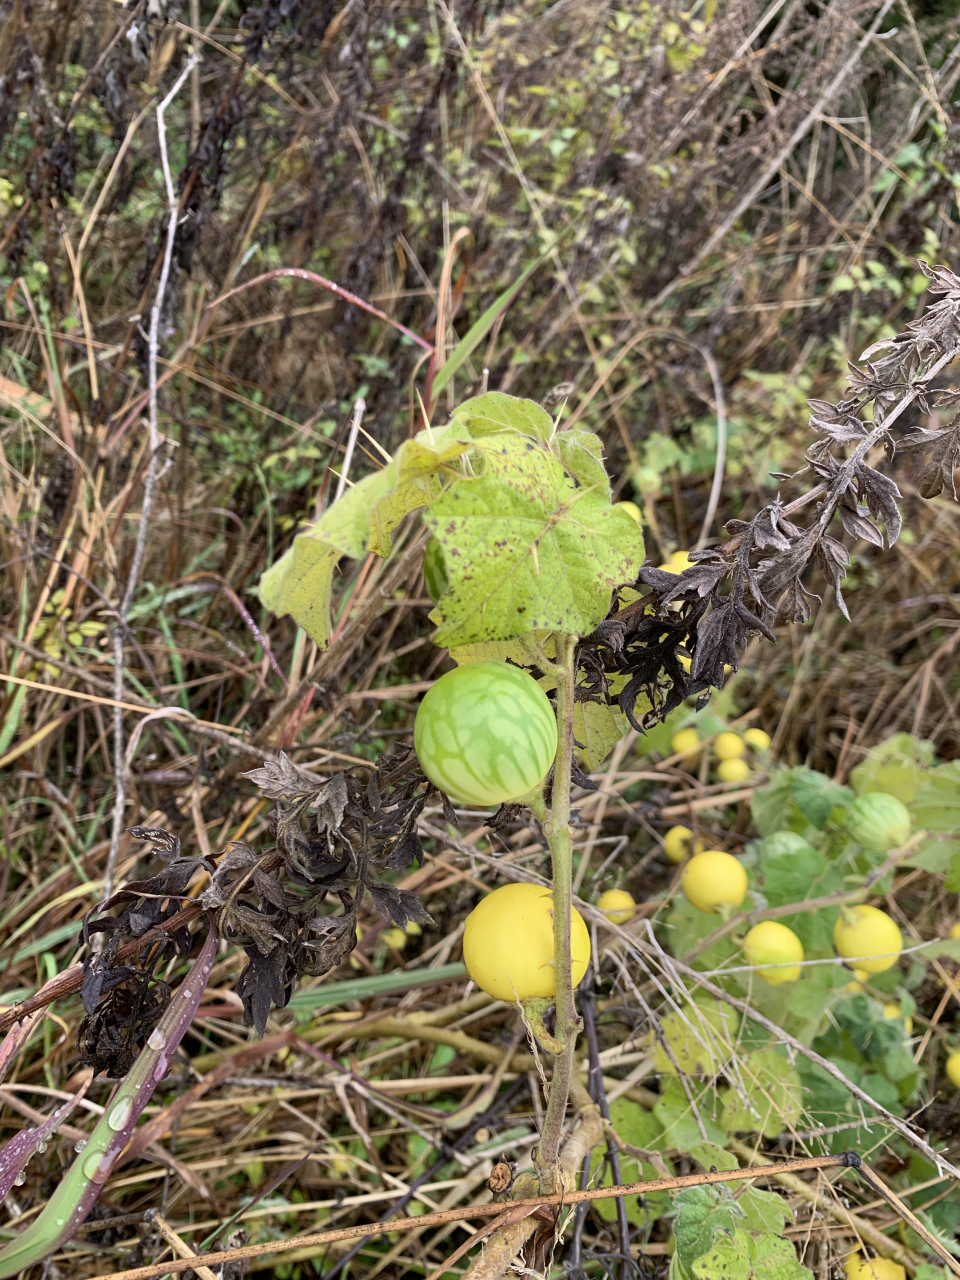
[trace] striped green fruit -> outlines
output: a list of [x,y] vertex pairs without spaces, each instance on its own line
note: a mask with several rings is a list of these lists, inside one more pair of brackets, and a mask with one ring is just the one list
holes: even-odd
[[428,691],[419,708],[414,727],[415,746],[422,768],[432,783],[456,801],[484,806],[506,803],[525,795],[545,778],[555,758],[558,739],[556,719],[546,694],[529,674],[505,663],[476,661],[444,674]]

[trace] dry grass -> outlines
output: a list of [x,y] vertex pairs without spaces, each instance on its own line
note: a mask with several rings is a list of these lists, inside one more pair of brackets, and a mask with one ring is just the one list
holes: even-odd
[[[272,0],[241,31],[237,6],[204,4],[109,42],[141,12],[81,1],[6,7],[0,46],[0,204],[6,287],[0,361],[0,835],[0,1002],[19,1002],[77,959],[77,928],[102,891],[114,795],[112,625],[131,561],[148,458],[143,412],[145,345],[139,325],[153,294],[163,213],[154,109],[198,39],[206,61],[170,113],[172,164],[184,211],[161,351],[160,429],[169,441],[125,650],[125,822],[173,829],[193,852],[220,852],[230,840],[270,843],[269,808],[239,773],[282,749],[323,777],[408,738],[419,693],[447,660],[432,647],[414,527],[391,558],[345,569],[335,604],[337,641],[325,655],[285,620],[262,615],[253,588],[298,525],[332,497],[356,394],[366,396],[370,436],[388,451],[407,435],[414,350],[367,316],[303,285],[274,282],[208,309],[222,291],[278,264],[319,270],[428,337],[436,326],[441,260],[459,226],[473,233],[453,272],[449,343],[551,239],[566,236],[452,394],[461,399],[489,367],[490,386],[558,401],[604,435],[619,496],[642,500],[654,561],[698,537],[713,470],[716,406],[703,349],[718,362],[732,433],[719,521],[766,502],[803,443],[806,395],[830,396],[849,357],[920,310],[913,258],[956,256],[956,19],[952,11],[890,6],[881,39],[850,60],[880,9],[848,0],[818,6],[723,4],[704,33],[667,5],[458,5],[456,41],[445,5],[318,5],[286,24]],[[537,1062],[524,1047],[513,1055],[498,1102],[438,1144],[436,1123],[406,1107],[466,1107],[489,1081],[515,1031],[515,1015],[449,976],[465,914],[496,877],[547,869],[536,828],[520,824],[497,838],[467,814],[454,836],[439,811],[426,813],[427,862],[401,882],[420,894],[437,922],[400,955],[382,943],[383,921],[368,911],[355,959],[270,1021],[267,1041],[252,1042],[231,989],[245,958],[224,944],[204,1007],[148,1115],[157,1144],[109,1179],[98,1214],[153,1210],[196,1249],[234,1215],[248,1238],[266,1239],[370,1219],[415,1185],[407,1214],[480,1201],[498,1156],[528,1165],[543,1099]],[[730,706],[774,734],[780,758],[844,776],[870,746],[897,729],[932,738],[944,759],[959,755],[957,516],[948,502],[923,502],[899,474],[912,538],[891,557],[857,546],[846,624],[828,599],[813,622],[752,651]],[[749,833],[748,795],[721,805],[704,781],[632,740],[608,761],[580,810],[586,899],[616,876],[653,915],[673,883],[657,837],[690,812],[713,843],[737,851]],[[0,1092],[7,1133],[87,1079],[75,1066],[79,1000],[55,1003]],[[598,1001],[601,1057],[609,1088],[650,1106],[648,1021],[621,946],[609,939],[601,967],[613,990]],[[870,1241],[895,1218],[864,1195],[851,1221],[842,1191],[827,1178],[782,1183],[809,1266],[823,1277],[857,1234]],[[158,1221],[89,1232],[50,1262],[44,1276],[86,1277],[176,1253]],[[37,1213],[112,1086],[101,1078],[7,1202],[0,1233]],[[464,1238],[446,1228],[361,1244],[351,1275],[428,1275]],[[900,916],[927,937],[953,914],[940,876],[913,875],[896,897]],[[919,1001],[931,1095],[957,992],[949,973]],[[611,1269],[616,1226],[588,1215],[577,1245],[590,1272]],[[437,980],[380,994],[322,996],[327,984],[386,974],[415,978],[435,967]],[[309,1249],[263,1262],[282,1278],[330,1272],[342,1253]],[[294,1033],[378,1087],[377,1100],[342,1083],[293,1039]],[[664,1222],[631,1242],[651,1277],[666,1274]],[[931,1133],[953,1145],[960,1113],[941,1098],[927,1115]],[[770,1158],[811,1149],[801,1126],[762,1148]],[[136,877],[148,864],[125,836],[117,877]],[[361,437],[352,473],[377,465],[377,449]],[[875,1130],[881,1170],[902,1158]],[[723,236],[702,250],[762,180]]]

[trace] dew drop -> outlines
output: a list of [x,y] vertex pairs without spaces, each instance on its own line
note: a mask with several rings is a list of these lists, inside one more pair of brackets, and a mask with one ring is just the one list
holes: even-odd
[[95,1182],[105,1182],[112,1166],[112,1161],[98,1153],[94,1153],[87,1157],[83,1165],[83,1171],[86,1177]]
[[168,1067],[169,1061],[166,1055],[161,1055],[156,1064],[152,1073],[154,1081],[159,1082],[165,1077]]
[[192,995],[191,989],[185,987],[182,991],[182,995],[184,999],[190,999]]
[[42,1154],[46,1152],[48,1143],[45,1141],[43,1141],[38,1144],[37,1149],[37,1153]]
[[132,1109],[132,1102],[128,1099],[122,1099],[113,1106],[108,1114],[107,1122],[110,1129],[116,1132],[122,1130],[127,1123],[130,1117]]
[[148,1047],[155,1051],[163,1049],[165,1044],[165,1040],[163,1035],[157,1027],[150,1034],[147,1041]]
[[74,1146],[74,1151],[79,1154],[83,1151],[86,1145],[86,1140],[78,1140]]
[[15,1186],[22,1186],[26,1181],[26,1175],[25,1171],[21,1170],[16,1176],[15,1181]]

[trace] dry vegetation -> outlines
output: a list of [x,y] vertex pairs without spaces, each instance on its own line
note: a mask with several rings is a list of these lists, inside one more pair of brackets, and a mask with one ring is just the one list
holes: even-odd
[[[76,962],[80,924],[105,887],[156,872],[150,847],[120,832],[135,824],[173,832],[191,857],[218,855],[233,841],[272,845],[271,802],[242,774],[284,753],[321,780],[345,770],[366,780],[380,754],[408,743],[419,695],[450,660],[431,645],[417,524],[408,524],[391,559],[346,565],[334,599],[335,641],[327,653],[258,604],[257,578],[336,492],[358,397],[366,407],[349,474],[366,473],[411,433],[422,350],[372,315],[303,279],[257,277],[288,266],[322,274],[421,336],[451,346],[530,262],[544,261],[441,400],[438,417],[481,384],[541,400],[602,434],[617,496],[639,502],[654,565],[784,492],[808,442],[806,398],[838,399],[850,360],[921,313],[926,300],[917,258],[952,264],[960,247],[959,25],[952,6],[850,0],[647,4],[324,0],[192,1],[0,0],[0,558],[0,896],[0,1005],[17,1005]],[[450,818],[436,804],[420,817],[426,862],[392,878],[421,897],[434,922],[400,945],[367,900],[353,957],[270,1013],[262,1040],[244,1025],[236,983],[247,956],[222,941],[203,1006],[144,1118],[149,1130],[102,1190],[90,1229],[43,1266],[44,1280],[99,1275],[206,1249],[488,1201],[487,1180],[498,1157],[527,1167],[543,1105],[540,1069],[512,1009],[466,988],[459,950],[464,916],[497,878],[549,874],[539,829],[518,819],[495,835],[476,813]],[[950,495],[922,500],[909,463],[895,464],[909,532],[892,553],[853,543],[844,621],[828,591],[808,624],[778,627],[778,646],[755,643],[737,680],[714,705],[719,717],[768,729],[778,758],[843,779],[872,746],[897,730],[932,740],[943,761],[960,756],[960,535]],[[753,834],[747,788],[715,787],[656,735],[617,746],[581,804],[577,893],[590,901],[615,878],[656,918],[676,882],[661,833],[691,814],[711,844],[738,852]],[[41,1209],[114,1086],[87,1024],[75,983],[40,1022],[0,1088],[4,1138],[85,1085],[85,1098],[3,1202],[0,1244]],[[927,1280],[939,1275],[881,1198],[832,1169],[814,1181],[778,1174],[805,1264],[826,1280],[858,1237]],[[587,996],[606,1093],[651,1109],[651,1021],[662,994],[641,976],[627,942],[595,926],[599,987]],[[281,1276],[363,1276],[430,1276],[467,1237],[451,1223],[342,1244],[306,1244],[251,1264]],[[527,1257],[528,1273],[627,1274],[624,1245],[646,1278],[667,1276],[669,1223],[578,1211],[553,1254],[551,1235]],[[915,989],[924,1132],[955,1158],[960,1109],[938,1073],[960,997],[945,959]],[[158,323],[158,451],[150,450],[150,313],[163,270],[168,212],[155,109],[196,51],[199,58],[165,116],[178,222]],[[956,909],[942,874],[906,871],[888,905],[920,938],[946,932]],[[740,1135],[729,1147],[745,1165],[818,1151],[814,1122],[797,1114],[774,1139]],[[892,1128],[850,1125],[882,1175],[927,1178]],[[132,983],[112,1062],[123,1074],[152,986]],[[117,794],[115,632],[122,652],[122,813],[110,840]],[[729,431],[717,519],[706,523],[721,414]],[[176,985],[183,962],[166,954],[156,974]],[[958,1192],[933,1171],[928,1203]],[[140,519],[149,474],[157,480],[146,525]]]

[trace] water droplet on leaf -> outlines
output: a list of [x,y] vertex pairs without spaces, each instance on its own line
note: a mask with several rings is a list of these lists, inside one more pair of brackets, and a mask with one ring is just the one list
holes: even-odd
[[21,1170],[16,1176],[15,1181],[15,1186],[22,1186],[26,1181],[26,1175],[25,1171]]
[[74,1146],[74,1151],[79,1154],[83,1151],[86,1145],[86,1140],[78,1140]]
[[128,1099],[122,1099],[115,1104],[111,1109],[108,1115],[108,1124],[111,1129],[116,1132],[122,1130],[127,1123],[130,1117],[132,1109],[132,1102]]
[[163,1035],[157,1027],[148,1036],[147,1044],[150,1049],[155,1051],[160,1050],[165,1046],[165,1040]]

